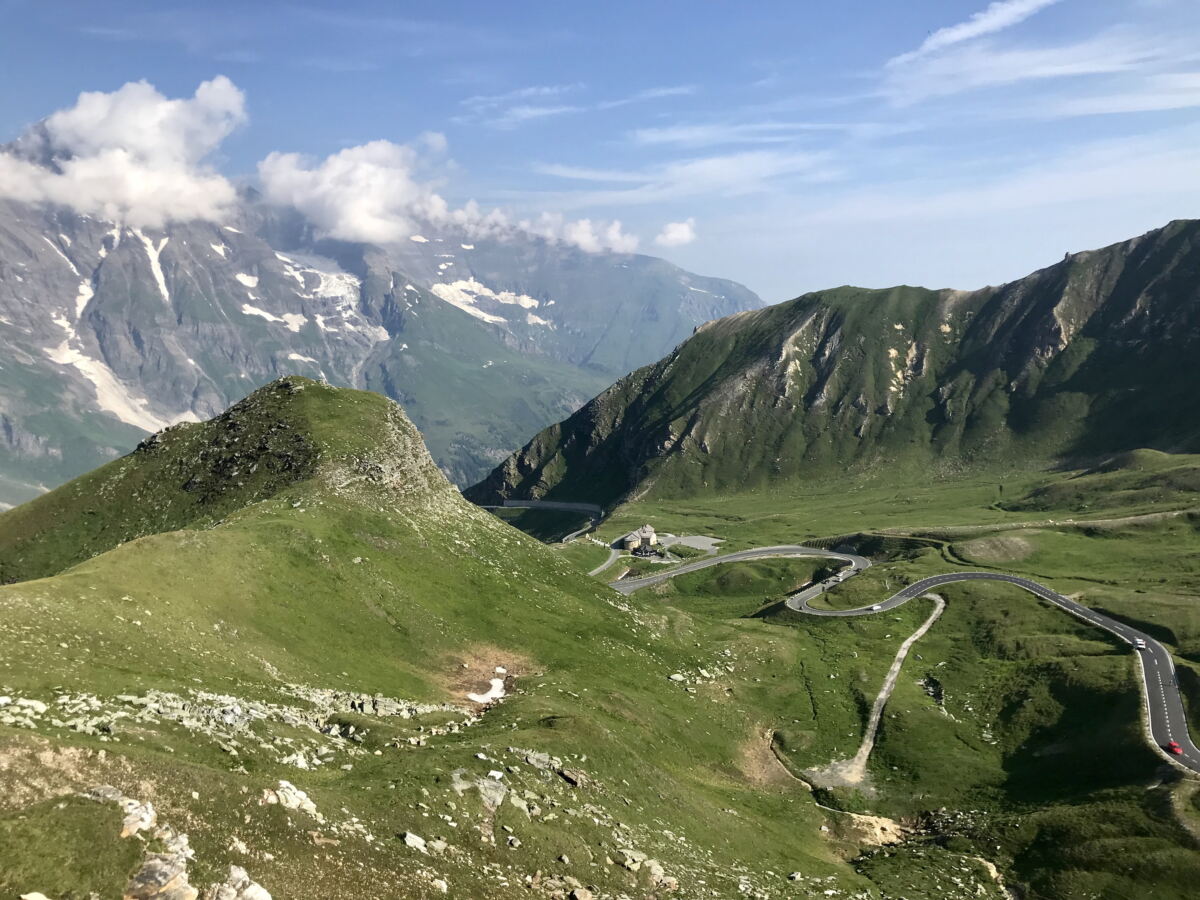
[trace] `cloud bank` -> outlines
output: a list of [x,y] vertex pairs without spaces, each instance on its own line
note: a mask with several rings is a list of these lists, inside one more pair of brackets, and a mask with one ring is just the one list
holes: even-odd
[[[238,204],[235,186],[207,162],[225,139],[247,119],[243,92],[225,76],[201,83],[192,98],[168,99],[147,81],[131,82],[112,92],[86,92],[69,108],[55,112],[0,152],[0,196],[28,203],[66,206],[79,213],[134,227],[161,228],[172,222],[226,220]],[[529,220],[514,221],[502,210],[482,211],[473,200],[455,209],[438,193],[436,172],[448,148],[444,134],[426,132],[409,145],[380,140],[342,150],[317,161],[287,152],[272,152],[257,165],[265,199],[271,204],[294,207],[325,237],[384,245],[400,242],[426,228],[457,228],[474,238],[507,238],[523,232],[592,252],[633,252],[640,241],[617,221],[571,220],[550,212]],[[481,98],[489,103],[510,98]]]
[[596,221],[586,218],[570,221],[557,214],[545,213],[535,219],[516,221],[500,210],[483,211],[473,200],[455,209],[435,190],[435,180],[430,176],[447,145],[443,134],[424,134],[415,145],[404,145],[382,140],[343,150],[317,162],[293,153],[272,153],[258,165],[258,172],[267,201],[296,208],[312,223],[320,235],[343,240],[381,244],[397,243],[427,228],[456,227],[472,238],[504,239],[522,232],[592,252],[634,252],[639,238],[625,233],[619,221]]
[[112,93],[92,92],[82,93],[74,106],[54,113],[20,138],[7,152],[0,152],[0,195],[25,202],[63,205],[82,213],[138,227],[160,227],[170,221],[219,220],[227,214],[237,199],[233,185],[204,162],[232,131],[247,120],[243,93],[227,78],[219,76],[200,85],[191,99],[168,99],[145,81],[128,83]]

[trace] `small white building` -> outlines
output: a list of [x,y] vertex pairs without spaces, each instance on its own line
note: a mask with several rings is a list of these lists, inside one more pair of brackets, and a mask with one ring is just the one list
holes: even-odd
[[640,551],[645,552],[658,545],[658,539],[655,531],[651,525],[647,524],[626,535],[622,540],[623,549],[633,552]]

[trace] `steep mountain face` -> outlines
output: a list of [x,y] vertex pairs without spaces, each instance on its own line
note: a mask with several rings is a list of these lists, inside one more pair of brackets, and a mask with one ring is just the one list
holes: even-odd
[[660,260],[632,255],[591,254],[531,237],[475,242],[447,233],[414,236],[403,248],[386,248],[318,240],[300,218],[264,206],[249,194],[235,219],[224,225],[190,223],[147,232],[57,210],[0,201],[0,501],[10,505],[132,447],[144,434],[174,422],[210,417],[270,379],[291,372],[382,391],[405,403],[449,478],[468,484],[535,430],[571,412],[616,376],[663,354],[702,321],[761,303],[739,285],[690,275]]
[[1075,254],[1020,281],[972,292],[899,287],[882,291],[846,287],[815,293],[764,310],[745,312],[706,325],[666,358],[621,380],[565,421],[544,431],[467,493],[478,502],[506,497],[544,497],[608,503],[646,489],[665,496],[760,486],[775,480],[844,470],[925,472],[1092,457],[1140,446],[1173,451],[1200,449],[1200,259],[1200,223],[1182,220],[1138,238],[1097,251]]

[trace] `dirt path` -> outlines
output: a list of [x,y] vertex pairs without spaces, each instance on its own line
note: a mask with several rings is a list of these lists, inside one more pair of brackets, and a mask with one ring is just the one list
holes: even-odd
[[861,785],[867,774],[866,764],[874,745],[883,710],[893,690],[900,671],[912,645],[927,633],[945,609],[945,600],[938,594],[925,594],[935,602],[934,610],[921,626],[900,645],[879,693],[874,701],[862,742],[855,756],[847,760],[836,761],[821,769],[810,772],[812,782],[824,787]]

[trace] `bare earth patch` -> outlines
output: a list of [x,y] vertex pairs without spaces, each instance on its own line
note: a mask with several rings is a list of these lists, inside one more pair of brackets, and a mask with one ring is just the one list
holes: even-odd
[[829,810],[830,814],[831,829],[838,838],[854,844],[860,848],[872,848],[897,844],[906,840],[911,831],[899,822],[886,817]]
[[490,645],[478,644],[463,648],[448,659],[447,671],[439,681],[452,696],[455,701],[461,701],[470,695],[487,696],[493,689],[493,682],[498,679],[507,685],[510,679],[530,672],[533,668],[532,662],[527,656]]
[[960,555],[972,560],[985,563],[992,562],[1011,562],[1025,559],[1034,552],[1035,548],[1031,542],[1022,536],[1014,535],[999,535],[991,537],[979,538],[954,545],[954,548]]
[[41,738],[30,737],[9,739],[0,743],[0,809],[20,809],[44,800],[88,790],[98,783],[130,780],[131,768],[125,760],[101,752],[75,747],[58,747]]
[[793,776],[775,754],[772,747],[773,733],[770,729],[763,729],[740,745],[736,761],[737,769],[750,783],[760,787],[783,787],[804,783]]

